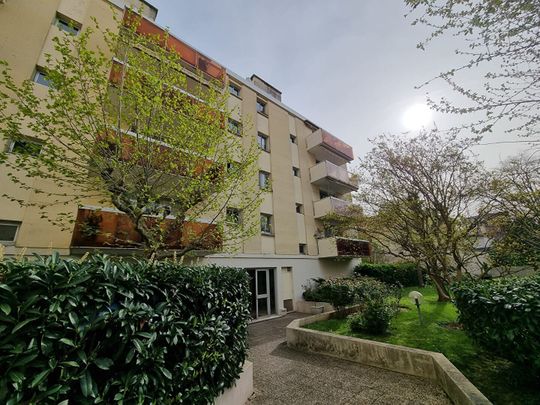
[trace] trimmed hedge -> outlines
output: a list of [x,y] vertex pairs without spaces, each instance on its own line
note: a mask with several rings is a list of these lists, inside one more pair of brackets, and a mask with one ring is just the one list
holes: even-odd
[[517,277],[461,283],[452,287],[459,314],[459,321],[463,324],[466,331],[473,339],[488,349],[510,360],[527,365],[536,373],[540,373],[540,275],[529,277]]
[[368,276],[389,284],[396,284],[398,283],[404,287],[419,286],[417,267],[414,263],[406,263],[379,264],[367,263],[359,263],[354,269],[354,274],[358,276]]
[[104,256],[95,256],[82,263],[62,259],[56,255],[46,258],[40,257],[35,261],[0,261],[0,402],[5,404],[28,403],[116,403],[209,403],[238,378],[247,352],[247,327],[250,316],[249,305],[249,282],[247,273],[239,269],[210,266],[204,267],[185,267],[167,262],[152,264],[147,261],[123,261]]

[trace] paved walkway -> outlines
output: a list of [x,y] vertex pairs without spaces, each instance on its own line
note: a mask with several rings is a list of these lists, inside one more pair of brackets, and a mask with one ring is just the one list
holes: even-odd
[[293,313],[281,318],[256,323],[249,326],[250,359],[254,364],[254,386],[255,392],[250,401],[250,405],[263,405],[276,404],[299,405],[378,404],[399,405],[403,404],[428,405],[451,404],[442,389],[436,385],[422,379],[321,355],[305,353],[287,348],[285,340],[285,327],[290,321],[306,315]]

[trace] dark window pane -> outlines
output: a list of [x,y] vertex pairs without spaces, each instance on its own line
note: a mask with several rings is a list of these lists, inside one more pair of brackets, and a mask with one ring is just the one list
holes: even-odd
[[0,241],[9,242],[13,242],[15,239],[18,227],[18,224],[14,223],[5,223],[0,222]]

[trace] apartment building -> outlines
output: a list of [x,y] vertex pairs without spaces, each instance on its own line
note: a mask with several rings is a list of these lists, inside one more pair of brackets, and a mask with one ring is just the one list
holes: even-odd
[[[263,190],[263,201],[260,207],[260,233],[244,242],[234,254],[207,252],[193,261],[241,267],[250,273],[252,281],[252,309],[254,318],[263,318],[293,310],[297,301],[301,300],[302,288],[312,278],[329,278],[347,275],[361,256],[370,255],[368,242],[347,238],[326,235],[319,219],[350,204],[350,193],[357,190],[356,180],[347,172],[347,164],[354,159],[352,147],[281,102],[281,92],[256,74],[244,79],[178,38],[171,37],[185,62],[207,75],[224,80],[224,88],[229,94],[229,107],[238,120],[247,118],[254,124],[246,130],[258,142],[261,152],[259,159],[259,184]],[[82,30],[94,16],[104,28],[116,28],[112,13],[121,18],[127,6],[142,10],[144,18],[141,30],[158,34],[163,29],[156,23],[157,9],[143,0],[2,0],[0,4],[0,58],[9,61],[16,79],[21,80],[31,78],[36,82],[37,92],[43,80],[39,69],[44,62],[44,55],[53,49],[52,39],[62,30]],[[96,241],[90,247],[80,236],[76,222],[72,230],[60,230],[39,216],[36,208],[22,206],[0,197],[0,240],[9,255],[37,253],[45,254],[53,250],[76,257],[96,248],[116,254],[122,249],[108,247]],[[106,216],[107,232],[115,232],[120,225],[122,213],[108,207],[72,206],[73,217],[79,220],[97,208]],[[0,194],[9,194],[27,202],[38,197],[10,182],[0,168]],[[8,140],[0,140],[0,148],[15,154],[21,146]],[[264,187],[271,180],[272,188]]]

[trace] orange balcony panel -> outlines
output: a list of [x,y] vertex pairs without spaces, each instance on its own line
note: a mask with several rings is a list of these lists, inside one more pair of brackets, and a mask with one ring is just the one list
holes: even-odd
[[179,39],[169,34],[165,43],[164,37],[165,31],[154,23],[146,19],[141,18],[131,11],[126,10],[124,17],[124,23],[127,25],[135,21],[139,20],[136,30],[137,34],[155,36],[161,38],[161,45],[177,52],[180,56],[182,60],[186,62],[194,68],[199,69],[211,77],[225,83],[225,68],[214,61],[205,57],[194,49]]
[[[97,210],[86,208],[79,208],[71,243],[71,247],[139,247],[142,237],[129,217],[125,214],[108,210]],[[220,248],[222,239],[215,225],[195,222],[184,222],[182,235],[177,223],[170,218],[157,226],[162,226],[166,231],[166,247],[172,249],[181,249],[189,243],[197,242],[197,248],[207,250],[215,250]],[[157,220],[153,217],[145,217],[148,226]]]

